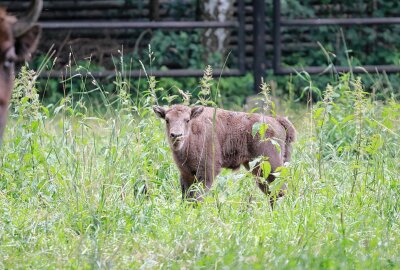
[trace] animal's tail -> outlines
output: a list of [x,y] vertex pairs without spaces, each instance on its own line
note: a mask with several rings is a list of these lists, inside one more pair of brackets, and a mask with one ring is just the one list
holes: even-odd
[[290,161],[292,149],[292,147],[291,143],[295,141],[296,137],[296,132],[295,128],[291,122],[285,117],[279,117],[278,115],[277,120],[285,129],[286,131],[285,149],[284,158],[284,162]]

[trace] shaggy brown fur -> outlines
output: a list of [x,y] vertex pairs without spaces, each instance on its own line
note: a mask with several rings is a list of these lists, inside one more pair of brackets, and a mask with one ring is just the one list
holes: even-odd
[[[156,105],[153,109],[158,116],[166,120],[168,140],[172,150],[174,159],[180,171],[180,179],[183,197],[195,197],[194,193],[189,191],[190,186],[197,181],[202,182],[207,190],[211,187],[214,179],[220,172],[222,168],[238,169],[242,164],[249,170],[249,162],[260,156],[268,157],[273,172],[290,159],[291,144],[295,139],[295,128],[287,118],[266,116],[241,112],[236,112],[199,106],[191,108],[183,105],[175,105],[168,109]],[[252,172],[258,178],[257,184],[264,193],[269,194],[267,183],[271,183],[275,177],[271,174],[263,177],[262,172],[258,165]],[[262,122],[268,125],[264,140],[260,140],[259,133],[253,138],[252,133],[253,125],[258,122]],[[280,151],[273,144],[267,137],[279,143]],[[260,177],[266,178],[267,182],[260,181]],[[283,189],[280,195],[284,194]],[[197,193],[197,197],[202,196]]]
[[0,7],[0,140],[2,135],[6,121],[7,115],[7,110],[9,103],[13,86],[14,72],[15,67],[14,66],[16,61],[25,61],[35,49],[37,45],[40,32],[40,27],[35,25],[32,26],[18,36],[14,35],[13,27],[18,23],[17,19],[15,17],[7,15],[6,10]]

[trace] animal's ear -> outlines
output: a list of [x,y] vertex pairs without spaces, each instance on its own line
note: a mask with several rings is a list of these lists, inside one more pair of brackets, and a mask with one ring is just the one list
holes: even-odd
[[165,108],[164,108],[160,106],[153,106],[153,110],[159,118],[165,119],[165,116],[166,112]]
[[28,60],[31,56],[32,53],[36,50],[39,40],[41,32],[41,30],[40,26],[36,25],[34,25],[20,36],[16,37],[15,44],[15,49],[18,60],[19,61],[23,61]]
[[204,108],[203,106],[196,106],[192,108],[191,111],[191,119],[198,117],[202,112],[203,112]]

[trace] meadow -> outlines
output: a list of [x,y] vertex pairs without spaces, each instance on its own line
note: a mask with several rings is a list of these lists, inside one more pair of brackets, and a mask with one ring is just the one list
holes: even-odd
[[[271,209],[268,199],[257,188],[251,176],[243,169],[237,172],[223,171],[202,204],[194,205],[181,200],[177,169],[174,165],[164,132],[164,123],[153,114],[151,107],[158,102],[161,90],[153,77],[147,77],[148,85],[141,96],[130,95],[131,84],[122,77],[115,78],[115,91],[110,93],[103,90],[101,84],[93,80],[93,90],[68,89],[71,78],[63,80],[66,90],[64,97],[54,104],[44,104],[39,97],[35,72],[23,68],[16,82],[8,125],[0,152],[0,269],[291,269],[400,269],[400,105],[394,93],[385,93],[385,99],[378,98],[380,89],[367,94],[360,79],[351,74],[343,74],[321,90],[321,101],[302,105],[287,101],[272,109],[288,114],[299,131],[291,163],[277,174],[278,178],[272,189],[278,189],[281,183],[288,182],[288,193]],[[201,87],[215,89],[219,83],[210,79],[199,82]],[[101,98],[93,105],[89,96],[93,91]],[[207,91],[198,100],[206,103]],[[163,102],[175,102],[167,98]]]

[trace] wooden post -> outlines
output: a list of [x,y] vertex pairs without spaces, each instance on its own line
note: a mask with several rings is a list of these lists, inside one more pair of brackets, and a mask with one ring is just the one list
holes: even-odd
[[266,46],[265,41],[265,0],[253,0],[253,19],[254,17],[253,26],[253,38],[254,48],[253,65],[254,87],[254,92],[258,94],[262,80],[265,74],[265,50]]
[[150,0],[149,5],[149,12],[150,20],[153,21],[158,21],[160,20],[159,5],[159,0]]

